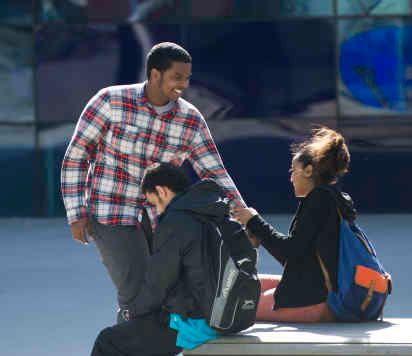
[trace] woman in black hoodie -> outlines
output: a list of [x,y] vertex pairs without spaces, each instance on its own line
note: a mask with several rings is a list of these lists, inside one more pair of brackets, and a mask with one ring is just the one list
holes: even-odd
[[258,309],[257,320],[298,322],[310,322],[333,321],[334,317],[326,303],[328,292],[318,258],[319,253],[329,273],[333,288],[337,287],[337,270],[339,238],[339,211],[345,219],[353,220],[356,214],[352,201],[348,195],[339,191],[335,186],[337,179],[348,171],[350,155],[342,135],[331,129],[324,127],[313,131],[312,136],[301,144],[292,146],[291,180],[296,195],[300,200],[296,214],[291,223],[288,236],[279,232],[262,218],[253,208],[236,208],[233,212],[236,219],[247,227],[248,231],[254,236],[256,243],[261,245],[285,267],[281,278],[268,275],[261,275],[262,293]]

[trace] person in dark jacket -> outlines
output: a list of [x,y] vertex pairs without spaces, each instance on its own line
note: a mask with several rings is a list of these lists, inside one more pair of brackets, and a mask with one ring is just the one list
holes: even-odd
[[338,208],[345,219],[354,220],[356,215],[351,198],[336,187],[337,179],[348,171],[350,155],[342,135],[326,127],[313,130],[312,136],[302,144],[292,146],[291,180],[296,196],[300,200],[297,211],[292,221],[287,235],[282,234],[267,222],[252,208],[234,208],[235,219],[245,225],[255,239],[256,244],[260,244],[283,265],[284,269],[282,276],[261,275],[260,279],[262,287],[262,293],[257,312],[257,320],[300,322],[310,322],[333,321],[334,317],[326,303],[328,292],[317,254],[321,257],[329,273],[333,288],[337,289],[337,271],[339,240],[339,219]]
[[180,336],[182,338],[181,330],[176,331],[176,323],[184,323],[189,320],[184,326],[184,331],[191,327],[190,334],[196,334],[199,340],[206,341],[219,336],[204,321],[211,304],[206,283],[208,270],[205,261],[205,255],[202,249],[202,222],[194,217],[196,214],[213,216],[217,218],[222,217],[229,212],[228,204],[221,198],[225,196],[219,185],[212,180],[204,180],[190,187],[186,177],[180,168],[164,163],[154,165],[147,169],[142,181],[142,189],[148,201],[155,206],[159,215],[159,223],[153,237],[153,254],[148,258],[145,279],[140,291],[129,305],[124,316],[128,321],[102,330],[96,340],[92,352],[93,356],[175,355],[182,350],[176,344]]

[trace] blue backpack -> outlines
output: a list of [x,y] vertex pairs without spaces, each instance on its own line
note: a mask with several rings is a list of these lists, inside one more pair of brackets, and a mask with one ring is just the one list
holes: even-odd
[[337,274],[337,290],[333,290],[328,271],[319,254],[318,257],[323,274],[324,274],[326,286],[329,293],[327,301],[330,308],[339,321],[365,321],[376,320],[381,317],[384,305],[387,297],[391,292],[391,277],[385,270],[376,255],[376,251],[364,232],[355,223],[345,220],[338,208],[338,213],[340,218],[339,255]]

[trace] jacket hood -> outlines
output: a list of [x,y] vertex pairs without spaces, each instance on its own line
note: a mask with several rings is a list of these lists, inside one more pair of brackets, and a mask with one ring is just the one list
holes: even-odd
[[190,187],[184,192],[175,197],[169,205],[167,209],[169,211],[173,210],[176,211],[185,211],[201,215],[205,215],[218,220],[228,215],[230,210],[229,201],[222,189],[214,180],[203,180],[196,183]]
[[349,194],[341,191],[335,186],[329,186],[328,190],[330,190],[334,196],[340,213],[342,214],[343,218],[349,221],[353,221],[356,219],[357,213],[356,209],[355,209],[353,200],[352,199]]
[[350,195],[344,192],[338,192],[337,195],[337,201],[338,207],[342,214],[344,218],[350,221],[356,220],[357,212],[354,206],[354,203]]

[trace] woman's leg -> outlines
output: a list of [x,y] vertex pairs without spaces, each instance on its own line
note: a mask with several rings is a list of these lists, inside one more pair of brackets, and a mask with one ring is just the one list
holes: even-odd
[[273,289],[268,289],[262,292],[260,296],[259,302],[257,310],[256,319],[258,321],[272,321],[272,319],[274,300],[273,295],[276,288],[271,288]]
[[[261,321],[295,322],[311,323],[312,322],[330,322],[336,320],[326,302],[321,303],[319,304],[302,307],[286,308],[280,308],[273,311],[273,294],[274,290],[270,290],[265,294],[261,295],[258,307],[256,320]],[[272,295],[268,294],[272,291]]]
[[279,283],[281,279],[281,275],[263,274],[258,274],[259,281],[261,286],[261,293],[260,297],[257,311],[256,320],[268,320],[267,318],[273,308],[274,301],[273,296],[275,290]]
[[[266,291],[277,287],[281,279],[281,275],[265,274],[258,274],[258,276],[261,286],[261,292],[262,294]],[[272,301],[273,303],[273,299],[272,297]]]
[[296,322],[321,322],[334,321],[335,319],[326,302],[310,306],[290,308],[281,308],[273,310],[274,301],[273,294],[280,281],[282,275],[259,274],[258,276],[261,284],[261,294],[258,306],[256,318],[257,321],[273,321]]

